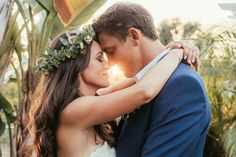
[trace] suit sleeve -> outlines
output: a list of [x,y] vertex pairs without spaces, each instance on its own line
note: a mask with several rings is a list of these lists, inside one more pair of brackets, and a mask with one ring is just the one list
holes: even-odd
[[160,94],[153,101],[153,105],[151,115],[150,126],[146,134],[146,140],[143,146],[142,153],[142,157],[190,157],[202,133],[206,128],[206,126],[204,122],[206,109],[206,99],[204,94],[204,90],[197,79],[192,76],[184,75],[185,76],[180,76],[168,82],[165,86]]

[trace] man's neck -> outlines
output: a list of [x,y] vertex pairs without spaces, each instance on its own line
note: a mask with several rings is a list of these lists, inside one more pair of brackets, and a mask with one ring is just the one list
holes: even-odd
[[143,54],[142,59],[142,66],[144,67],[158,55],[165,49],[164,45],[161,44],[159,40],[154,41],[148,40],[150,39],[145,39],[144,41],[143,39],[142,50]]

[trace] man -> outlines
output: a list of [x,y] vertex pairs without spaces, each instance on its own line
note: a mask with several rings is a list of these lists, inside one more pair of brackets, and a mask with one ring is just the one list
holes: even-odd
[[[118,138],[116,152],[117,157],[198,157],[202,156],[208,128],[210,121],[210,108],[209,103],[202,79],[199,75],[186,64],[181,63],[172,75],[159,95],[154,98],[149,104],[143,106],[135,112],[130,114],[125,120]],[[131,3],[116,3],[105,11],[93,24],[98,39],[104,52],[106,53],[110,62],[118,65],[127,77],[132,77],[144,67],[153,59],[162,52],[165,48],[160,42],[157,35],[152,18],[148,11],[140,5]],[[189,63],[194,62],[195,56],[186,58]],[[187,48],[183,42],[181,46]]]

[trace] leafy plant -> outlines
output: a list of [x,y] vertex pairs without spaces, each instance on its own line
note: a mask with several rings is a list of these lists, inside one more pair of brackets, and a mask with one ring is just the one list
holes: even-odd
[[[13,79],[17,82],[18,94],[19,100],[15,112],[17,118],[14,124],[14,141],[11,134],[10,143],[14,145],[14,150],[11,154],[11,156],[23,156],[28,153],[26,149],[24,149],[23,145],[27,145],[28,132],[26,128],[28,121],[28,114],[32,99],[32,96],[39,78],[40,78],[39,74],[35,71],[36,60],[44,54],[50,40],[57,35],[66,30],[74,29],[88,20],[99,7],[107,1],[105,0],[101,0],[97,1],[93,0],[76,0],[66,1],[52,0],[4,0],[0,2],[0,19],[6,19],[4,22],[5,30],[3,31],[4,35],[0,35],[0,87],[4,82],[5,75],[10,65],[11,65],[15,72]],[[59,8],[68,9],[72,15],[65,18],[66,22],[58,17],[63,15],[65,12]],[[3,117],[4,115],[8,116],[8,121],[11,113],[9,109],[0,113],[0,116]],[[3,118],[0,120],[0,133],[4,131]],[[69,6],[68,1],[72,4],[78,4],[74,6],[72,11]],[[7,99],[3,99],[5,104]],[[2,3],[4,7],[1,7]],[[14,59],[13,56],[17,56]],[[8,106],[10,105],[8,101]]]

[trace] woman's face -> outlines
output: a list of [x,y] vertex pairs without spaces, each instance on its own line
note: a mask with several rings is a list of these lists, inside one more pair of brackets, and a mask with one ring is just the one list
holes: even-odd
[[109,86],[108,75],[108,69],[110,68],[108,63],[104,55],[105,55],[102,51],[99,44],[95,41],[93,41],[91,46],[90,61],[88,66],[81,74],[83,80],[87,85],[92,86],[98,88],[103,88]]

